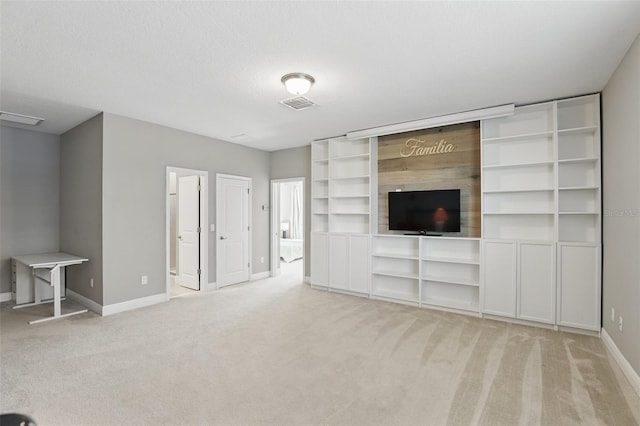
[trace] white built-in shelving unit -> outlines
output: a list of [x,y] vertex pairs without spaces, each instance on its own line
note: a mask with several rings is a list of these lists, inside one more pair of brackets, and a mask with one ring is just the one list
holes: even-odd
[[337,138],[314,142],[312,146],[311,279],[312,286],[422,307],[450,309],[482,316],[508,318],[565,328],[598,331],[600,326],[601,215],[600,100],[598,94],[519,107],[513,115],[481,120],[482,238],[377,234],[377,138],[353,140]]
[[600,100],[598,95],[562,100],[557,102],[558,186],[558,254],[557,277],[558,281],[557,298],[557,321],[559,325],[597,331],[601,328],[601,213]]
[[344,137],[312,142],[312,191],[311,231],[312,269],[311,282],[313,286],[369,295],[369,238],[371,222],[371,164],[377,153],[371,150],[372,139],[348,140]]
[[[515,115],[482,121],[482,154],[483,280],[484,284],[482,313],[552,324],[594,330],[599,329],[599,284],[600,205],[600,108],[598,94],[516,108]],[[591,278],[588,284],[566,260],[579,255],[583,257]],[[571,313],[580,304],[581,315]]]
[[479,313],[480,270],[480,246],[478,238],[458,238],[396,235],[380,235],[372,235],[372,275],[371,296],[419,306],[442,307]]
[[371,244],[372,266],[371,293],[372,297],[388,299],[408,304],[419,305],[420,297],[420,237],[392,235],[373,235]]

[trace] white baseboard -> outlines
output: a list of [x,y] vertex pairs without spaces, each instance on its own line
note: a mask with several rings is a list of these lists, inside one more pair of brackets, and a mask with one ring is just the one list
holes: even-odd
[[92,300],[69,289],[66,289],[66,296],[75,301],[81,304],[85,307],[99,315],[102,315],[103,306],[96,302]]
[[263,271],[265,272],[256,273],[251,275],[251,281],[267,278],[270,276],[270,271]]
[[213,291],[217,289],[217,285],[216,282],[212,282],[210,283],[204,283],[202,287],[202,290],[205,291]]
[[620,351],[615,343],[604,328],[602,327],[601,338],[605,346],[609,351],[629,381],[631,385],[638,395],[640,396],[640,377],[638,374],[629,363]]
[[3,293],[0,293],[0,302],[2,302],[11,301],[13,297],[12,296],[12,292],[7,292]]
[[310,276],[305,276],[304,278],[304,282],[310,284],[311,282],[311,280]]
[[162,303],[168,300],[166,292],[150,296],[104,306],[102,308],[102,315],[105,316],[111,315],[122,312]]

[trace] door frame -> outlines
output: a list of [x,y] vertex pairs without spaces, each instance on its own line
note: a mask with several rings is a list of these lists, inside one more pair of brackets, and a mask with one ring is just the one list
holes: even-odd
[[207,230],[208,216],[208,171],[168,166],[166,167],[165,200],[165,254],[166,300],[171,299],[170,266],[170,173],[196,175],[200,176],[200,237],[199,258],[201,274],[200,275],[200,291],[209,287],[208,282],[208,273],[209,269],[208,260],[208,234]]
[[271,201],[270,240],[271,255],[270,258],[270,276],[274,277],[278,275],[280,269],[275,265],[279,265],[280,205],[280,193],[278,184],[290,182],[302,182],[302,190],[303,194],[302,205],[302,215],[301,220],[303,231],[302,235],[303,243],[303,280],[306,275],[305,267],[306,261],[306,228],[305,217],[307,213],[305,207],[306,191],[306,184],[305,177],[298,177],[275,179],[271,179]]
[[251,177],[218,173],[216,173],[216,223],[215,227],[216,266],[216,279],[215,288],[220,290],[221,274],[221,258],[220,241],[217,237],[217,233],[221,226],[220,220],[223,203],[221,197],[221,178],[244,180],[248,182],[249,194],[247,206],[248,212],[248,216],[249,232],[248,236],[247,257],[249,264],[248,281],[251,281],[253,267],[252,250],[252,236],[253,232],[252,213],[252,200],[253,196],[252,181]]

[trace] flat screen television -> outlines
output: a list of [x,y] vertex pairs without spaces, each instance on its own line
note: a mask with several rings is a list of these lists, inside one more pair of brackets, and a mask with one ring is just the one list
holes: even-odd
[[422,191],[388,192],[388,199],[389,230],[414,231],[423,233],[460,232],[460,189],[451,189],[449,190],[428,190]]

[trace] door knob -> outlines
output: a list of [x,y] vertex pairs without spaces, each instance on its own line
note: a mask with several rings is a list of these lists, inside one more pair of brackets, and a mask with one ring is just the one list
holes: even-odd
[[220,240],[224,240],[228,238],[224,236],[220,236]]

